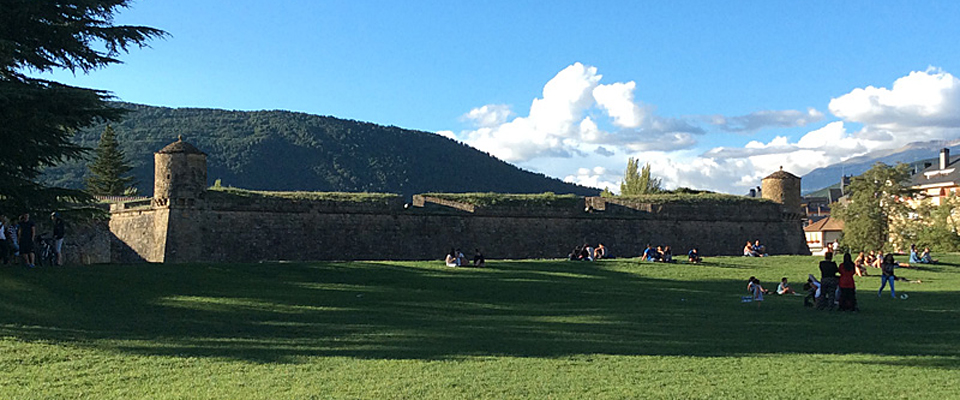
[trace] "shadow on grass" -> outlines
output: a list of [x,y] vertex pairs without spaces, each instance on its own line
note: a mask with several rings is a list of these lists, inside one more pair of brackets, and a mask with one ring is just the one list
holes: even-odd
[[[295,362],[299,357],[332,356],[385,359],[442,359],[475,356],[557,357],[581,354],[719,356],[765,353],[848,353],[960,357],[960,344],[955,340],[960,329],[960,296],[953,292],[922,292],[907,302],[877,297],[871,282],[860,291],[862,313],[817,312],[802,307],[802,297],[771,296],[760,306],[740,303],[742,280],[654,278],[635,273],[636,263],[616,262],[604,263],[493,261],[487,269],[447,269],[428,264],[375,262],[263,265],[177,265],[108,266],[39,270],[3,270],[0,276],[0,335],[24,340],[56,342],[133,354],[228,358],[262,362]],[[722,262],[712,268],[736,268],[734,262]]]

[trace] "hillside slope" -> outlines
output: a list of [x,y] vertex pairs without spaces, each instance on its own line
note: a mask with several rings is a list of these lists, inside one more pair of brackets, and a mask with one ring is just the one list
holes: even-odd
[[[399,193],[408,196],[416,193],[433,192],[570,193],[581,195],[597,195],[600,190],[572,184],[521,169],[468,146],[435,134],[348,120],[284,111],[260,111],[250,112],[187,108],[177,109],[139,105],[122,104],[132,110],[122,122],[112,124],[137,180],[140,194],[151,195],[153,188],[153,153],[174,140],[180,135],[208,154],[208,184],[219,178],[224,185],[261,190],[284,190],[368,192]],[[44,181],[52,185],[81,188],[87,173],[86,163],[77,161],[47,169]],[[74,142],[94,149],[104,126],[99,125],[75,135]]]
[[901,162],[909,164],[920,163],[937,159],[940,149],[945,147],[950,148],[952,154],[959,154],[960,147],[953,147],[960,145],[960,141],[956,140],[948,142],[936,141],[914,142],[897,149],[876,151],[825,167],[815,169],[802,177],[801,185],[804,193],[813,191],[839,183],[841,176],[846,175],[857,176],[868,170],[877,162],[881,162],[891,165]]

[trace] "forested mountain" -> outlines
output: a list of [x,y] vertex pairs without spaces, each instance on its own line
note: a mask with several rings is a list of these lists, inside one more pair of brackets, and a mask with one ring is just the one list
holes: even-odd
[[[137,182],[140,195],[151,195],[153,188],[153,153],[181,136],[208,154],[208,184],[220,178],[223,185],[250,189],[288,191],[298,190],[307,191],[385,192],[407,195],[428,192],[574,193],[580,195],[597,195],[600,190],[572,184],[521,169],[468,146],[435,134],[336,118],[284,111],[259,111],[251,112],[188,108],[177,109],[130,104],[121,104],[131,110],[122,122],[112,124]],[[69,163],[46,169],[44,181],[58,186],[81,188],[88,173],[85,161]],[[82,146],[95,148],[105,124],[75,134],[74,141]]]

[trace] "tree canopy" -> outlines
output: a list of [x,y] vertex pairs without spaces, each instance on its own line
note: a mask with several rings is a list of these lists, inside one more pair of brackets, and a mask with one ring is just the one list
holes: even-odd
[[80,88],[28,76],[27,71],[47,72],[57,69],[86,72],[120,62],[118,56],[133,46],[143,47],[149,39],[165,36],[163,31],[149,27],[112,25],[114,13],[129,5],[130,0],[94,0],[52,1],[0,0],[0,144],[0,208],[17,212],[31,209],[54,208],[67,201],[83,200],[89,197],[79,191],[45,186],[37,181],[44,168],[81,157],[85,149],[70,141],[75,131],[103,120],[118,120],[124,111],[109,103],[110,93],[100,90]]
[[852,179],[848,189],[851,193],[847,203],[839,204],[834,207],[834,215],[844,221],[844,230],[841,242],[847,248],[857,251],[888,249],[890,244],[889,239],[890,227],[905,220],[908,212],[904,200],[908,195],[906,184],[909,179],[909,166],[900,162],[892,167],[882,163],[876,163],[870,170]]
[[[464,144],[436,134],[368,123],[287,111],[235,111],[189,108],[177,109],[120,103],[130,110],[121,121],[112,125],[122,137],[120,145],[133,169],[131,173],[139,182],[137,187],[142,194],[152,194],[154,173],[153,154],[180,136],[207,154],[209,184],[220,178],[222,185],[254,190],[348,192],[386,192],[407,195],[430,192],[569,193],[594,197],[600,190],[568,183],[539,173],[524,170]],[[88,171],[84,162],[70,161],[46,170],[43,179],[53,185],[68,187],[82,187]],[[106,123],[76,132],[74,142],[87,147],[96,147]]]
[[620,196],[630,196],[657,193],[662,191],[662,186],[661,179],[652,177],[651,172],[651,167],[649,163],[645,164],[643,167],[639,167],[639,160],[632,158],[628,158],[628,164],[624,174],[624,177],[621,183],[620,192]]

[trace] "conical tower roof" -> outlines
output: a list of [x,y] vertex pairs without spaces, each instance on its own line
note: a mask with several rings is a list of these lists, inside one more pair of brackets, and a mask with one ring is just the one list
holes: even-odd
[[187,142],[183,141],[182,135],[178,136],[178,140],[166,146],[157,153],[164,154],[182,153],[187,154],[199,154],[206,155],[193,145]]
[[770,179],[777,179],[784,180],[789,179],[800,180],[801,178],[788,172],[784,171],[782,165],[779,170],[762,179]]

